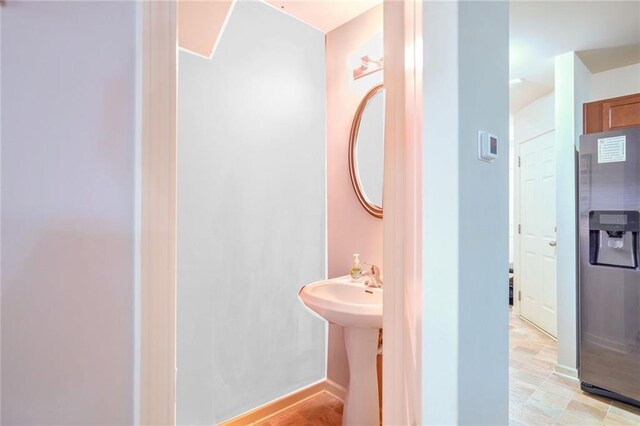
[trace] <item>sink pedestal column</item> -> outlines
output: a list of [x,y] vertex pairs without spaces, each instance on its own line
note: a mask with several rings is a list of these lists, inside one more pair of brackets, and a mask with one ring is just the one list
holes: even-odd
[[374,328],[358,328],[344,327],[344,336],[349,368],[349,374],[350,378],[344,405],[343,426],[379,426],[379,412],[377,370],[376,364],[377,358],[379,330]]

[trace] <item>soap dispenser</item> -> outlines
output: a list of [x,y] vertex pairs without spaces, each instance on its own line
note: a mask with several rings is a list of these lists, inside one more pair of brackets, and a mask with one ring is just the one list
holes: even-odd
[[362,270],[359,258],[359,254],[353,254],[354,258],[353,264],[351,267],[350,271],[350,275],[353,280],[356,280],[360,278],[362,273]]

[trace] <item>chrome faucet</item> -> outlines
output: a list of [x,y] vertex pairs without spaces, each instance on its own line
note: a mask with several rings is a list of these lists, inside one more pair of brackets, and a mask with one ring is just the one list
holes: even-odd
[[382,288],[383,284],[382,279],[380,275],[380,271],[378,267],[374,265],[366,265],[371,267],[367,270],[364,270],[361,275],[361,277],[370,277],[372,282],[370,282],[369,278],[365,279],[364,284],[369,287],[378,288]]

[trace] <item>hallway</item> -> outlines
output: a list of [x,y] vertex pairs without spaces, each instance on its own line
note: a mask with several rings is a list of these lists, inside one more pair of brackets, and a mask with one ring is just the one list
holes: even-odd
[[580,390],[578,381],[558,375],[553,373],[557,355],[556,341],[551,338],[527,322],[510,312],[509,335],[510,363],[509,367],[510,385],[510,425],[546,425],[550,424],[567,425],[586,425],[590,424],[607,425],[640,425],[640,409],[632,406],[591,395]]

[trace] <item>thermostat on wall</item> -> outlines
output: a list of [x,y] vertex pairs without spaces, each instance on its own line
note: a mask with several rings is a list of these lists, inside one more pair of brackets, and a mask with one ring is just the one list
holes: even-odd
[[478,158],[484,161],[491,162],[498,158],[498,140],[496,136],[487,132],[483,131],[478,131]]

